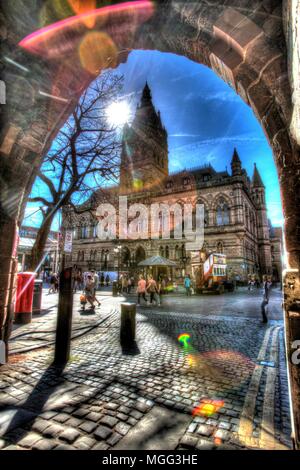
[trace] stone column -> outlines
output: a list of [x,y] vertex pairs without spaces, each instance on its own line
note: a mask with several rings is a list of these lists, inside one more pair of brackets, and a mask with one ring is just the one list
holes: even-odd
[[296,449],[300,449],[300,393],[299,389],[300,381],[300,344],[300,283],[299,270],[295,269],[285,270],[283,274],[284,302],[285,328],[285,334],[287,358],[288,370],[290,378],[290,388],[292,400],[293,429],[293,438]]

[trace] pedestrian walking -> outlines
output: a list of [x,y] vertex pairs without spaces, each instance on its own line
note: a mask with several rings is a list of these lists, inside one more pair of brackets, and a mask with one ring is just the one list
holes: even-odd
[[109,274],[107,274],[105,279],[106,285],[107,286],[109,286],[110,278]]
[[55,291],[55,277],[54,273],[50,273],[50,285],[49,289],[48,294],[56,292]]
[[147,291],[150,295],[150,304],[153,304],[153,300],[155,299],[155,295],[157,292],[157,284],[155,280],[151,274],[149,277],[149,280],[147,286]]
[[190,275],[186,275],[184,281],[184,286],[186,290],[186,294],[187,296],[191,296],[191,280]]
[[269,282],[267,276],[264,276],[263,279],[263,297],[261,305],[261,311],[263,320],[263,323],[267,323],[268,322],[267,311],[266,313],[266,308],[269,302],[271,282]]
[[157,284],[157,302],[158,306],[162,305],[163,288],[163,281],[160,277]]
[[138,298],[137,303],[138,307],[140,304],[140,298],[142,297],[146,303],[147,305],[148,303],[148,301],[146,295],[146,280],[142,277],[144,276],[140,275],[139,278],[137,289]]
[[102,305],[101,304],[97,298],[96,295],[97,289],[99,285],[99,277],[97,273],[93,270],[91,272],[92,279],[94,283],[94,289],[93,294],[94,292],[93,299],[93,300],[97,302],[98,306]]
[[131,279],[132,278],[128,278],[128,289],[127,290],[129,295],[131,292],[132,283]]
[[128,281],[127,276],[124,275],[122,278],[121,284],[122,286],[122,293],[128,293]]
[[59,279],[57,274],[55,272],[54,277],[54,293],[57,293],[59,288]]
[[90,273],[89,275],[88,273],[87,278],[85,285],[85,291],[86,299],[90,304],[92,309],[95,309],[94,301],[95,291],[94,292],[95,285],[94,281]]
[[75,275],[74,280],[74,292],[76,293],[77,290],[81,290],[82,288],[82,275],[81,271],[78,270]]

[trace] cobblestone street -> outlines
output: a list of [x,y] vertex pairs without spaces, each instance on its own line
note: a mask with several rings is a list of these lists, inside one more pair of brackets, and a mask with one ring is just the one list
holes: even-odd
[[[185,297],[167,296],[162,308],[141,306],[137,315],[137,349],[130,352],[122,351],[119,341],[120,327],[119,303],[123,300],[98,293],[102,305],[92,321],[98,326],[90,329],[78,312],[73,317],[87,333],[72,340],[71,359],[63,371],[52,366],[53,346],[12,355],[8,364],[1,367],[0,412],[0,446],[4,449],[53,449],[57,450],[72,449],[171,449],[291,449],[288,388],[283,339],[284,334],[281,310],[281,292],[274,288],[270,302],[269,323],[265,325],[260,322],[260,293],[243,291],[222,296]],[[33,321],[26,329],[43,328],[55,320],[54,312]],[[184,333],[191,337],[187,349],[177,338]],[[14,331],[14,335],[21,331],[22,327]]]

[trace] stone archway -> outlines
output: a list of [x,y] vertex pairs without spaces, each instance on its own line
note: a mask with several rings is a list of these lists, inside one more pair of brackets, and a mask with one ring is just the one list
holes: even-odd
[[[1,107],[4,124],[0,137],[1,168],[0,179],[0,241],[1,245],[0,314],[1,340],[9,334],[8,320],[11,311],[15,288],[17,228],[38,168],[56,133],[72,110],[81,94],[101,69],[124,61],[131,49],[153,49],[179,54],[209,67],[230,84],[255,113],[272,147],[280,184],[285,222],[285,237],[289,266],[295,270],[286,276],[285,297],[288,351],[299,329],[300,315],[298,302],[300,297],[299,274],[300,253],[299,240],[300,214],[300,138],[292,124],[298,98],[296,93],[292,96],[296,87],[292,61],[294,44],[291,17],[294,2],[287,0],[253,0],[249,9],[249,0],[218,0],[211,4],[205,1],[191,2],[166,1],[153,7],[153,2],[135,2],[139,7],[106,10],[105,16],[94,18],[93,33],[100,32],[105,39],[107,50],[104,55],[97,49],[101,60],[84,67],[79,55],[80,45],[92,33],[85,21],[78,22],[75,29],[58,27],[53,33],[31,36],[31,46],[23,48],[18,45],[28,35],[39,29],[39,10],[44,3],[40,0],[16,0],[3,6],[2,18],[5,25],[0,34],[3,41],[3,77],[6,87],[6,105]],[[295,410],[300,410],[299,371],[290,363]],[[296,439],[299,443],[300,413],[295,411],[297,435]],[[49,24],[61,19],[54,10],[49,15]],[[293,312],[292,321],[288,312]]]
[[136,249],[135,256],[135,261],[137,266],[140,262],[145,260],[146,258],[146,253],[143,247],[141,246],[140,246]]

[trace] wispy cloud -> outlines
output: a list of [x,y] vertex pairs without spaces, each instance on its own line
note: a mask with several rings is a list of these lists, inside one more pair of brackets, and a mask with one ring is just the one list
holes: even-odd
[[[244,135],[233,135],[199,140],[190,144],[185,145],[176,147],[173,148],[177,150],[190,148],[192,149],[196,147],[210,146],[213,145],[213,146],[220,145],[228,143],[249,143],[266,142],[262,137],[258,137],[251,134],[246,134]],[[174,137],[178,138],[185,137],[198,137],[197,133],[196,135],[185,133],[179,133],[177,134],[170,134],[170,137]]]

